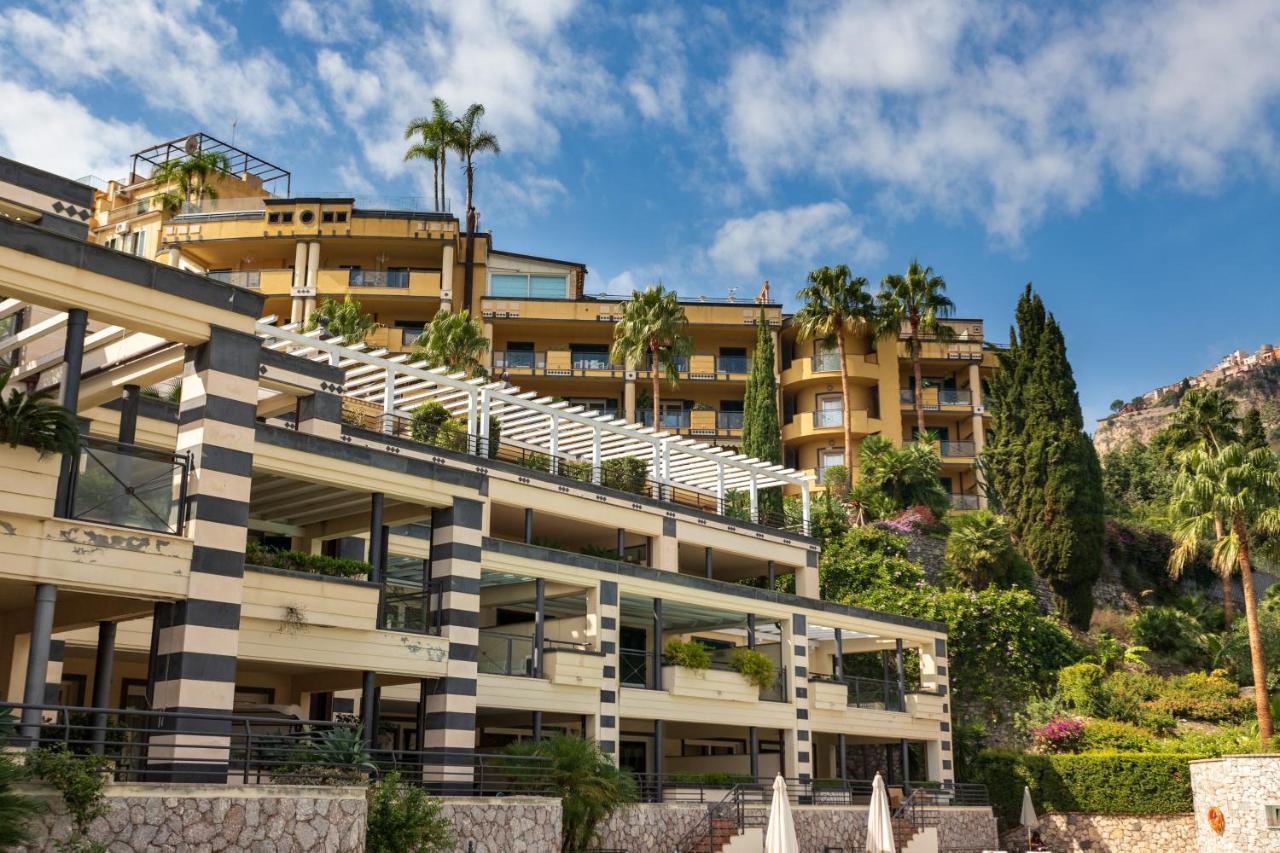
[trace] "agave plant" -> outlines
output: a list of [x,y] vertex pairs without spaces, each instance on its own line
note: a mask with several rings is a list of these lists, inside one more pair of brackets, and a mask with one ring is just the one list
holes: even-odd
[[[78,427],[74,417],[69,411],[55,402],[50,391],[30,391],[12,387],[6,397],[0,392],[0,441],[12,448],[22,445],[33,448],[43,457],[51,453],[74,453],[79,447]],[[7,386],[13,370],[7,370],[0,374],[0,390]]]

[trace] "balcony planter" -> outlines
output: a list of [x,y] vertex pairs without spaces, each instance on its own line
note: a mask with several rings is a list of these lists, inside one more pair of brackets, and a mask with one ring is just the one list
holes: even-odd
[[543,670],[547,680],[554,684],[571,686],[588,687],[597,689],[603,686],[603,656],[598,652],[551,648],[543,650]]
[[62,456],[51,452],[42,458],[36,450],[23,446],[16,447],[0,446],[0,512],[11,512],[42,517],[52,517]]
[[717,412],[713,410],[700,410],[696,409],[689,412],[690,422],[690,431],[696,433],[700,432],[713,433],[717,430]]
[[663,665],[662,670],[662,685],[664,690],[676,696],[744,702],[759,702],[759,689],[750,683],[737,672],[713,669],[693,670],[684,667]]
[[814,709],[819,710],[844,711],[848,706],[848,687],[843,683],[814,680],[809,682],[809,690]]
[[913,717],[947,720],[948,716],[945,709],[946,697],[937,694],[920,692],[921,693],[908,693],[905,698],[907,712]]

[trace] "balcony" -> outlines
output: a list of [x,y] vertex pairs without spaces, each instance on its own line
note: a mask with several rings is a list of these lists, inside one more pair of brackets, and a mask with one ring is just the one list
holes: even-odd
[[[535,639],[529,635],[505,632],[492,629],[481,629],[479,633],[478,658],[478,672],[483,674],[538,678],[545,677],[546,673],[539,671],[541,664],[535,657]],[[542,652],[558,651],[585,652],[591,648],[586,644],[543,639]]]
[[[832,434],[843,431],[844,422],[844,411],[824,409],[810,412],[799,412],[783,426],[783,440],[798,439],[828,431]],[[872,416],[865,410],[857,410],[849,414],[851,431],[856,435],[867,435],[881,431],[881,420]]]
[[546,353],[529,351],[496,351],[492,354],[495,371],[507,370],[509,372],[529,372],[546,370]]
[[745,356],[726,356],[722,355],[717,357],[716,362],[717,372],[731,374],[748,374],[751,370],[749,357]]
[[[790,364],[782,370],[782,384],[789,385],[808,380],[817,380],[830,381],[840,372],[840,362],[837,352],[821,352],[814,356],[792,359]],[[860,380],[864,383],[878,381],[880,368],[876,352],[861,354],[846,354],[846,365],[850,379]]]
[[349,288],[385,288],[408,289],[409,285],[409,269],[381,270],[353,270],[349,270]]
[[[707,409],[661,412],[659,420],[662,429],[694,436],[720,438],[738,437],[742,430],[744,413],[739,411],[719,411]],[[643,426],[653,426],[652,409],[643,409],[637,412],[637,419]]]
[[213,271],[208,274],[209,278],[243,288],[255,290],[260,289],[261,271],[255,270],[248,271]]
[[844,422],[843,410],[822,409],[813,412],[813,424],[816,429],[838,427],[842,427]]
[[80,448],[69,485],[71,495],[67,517],[78,520],[181,536],[184,528],[187,479],[190,457],[83,435]]
[[316,287],[319,296],[340,295],[351,292],[357,294],[387,296],[388,295],[439,298],[441,294],[441,274],[438,270],[401,268],[381,270],[370,270],[355,268],[321,268],[318,272]]
[[824,710],[839,710],[851,708],[897,712],[906,712],[904,697],[895,681],[850,676],[810,675],[815,707]]
[[[949,389],[925,388],[921,398],[923,410],[934,411],[944,408],[954,408],[971,409],[973,404],[972,392],[968,389]],[[915,402],[915,391],[908,389],[904,389],[899,392],[902,406],[914,408]]]
[[976,457],[976,444],[972,441],[941,441],[937,443],[939,450],[940,456],[945,459],[959,458],[964,459],[971,459]]
[[[920,342],[921,359],[928,361],[959,361],[982,362],[984,357],[983,344],[979,336],[979,340],[969,341],[962,340],[947,342],[942,342],[927,340]],[[903,340],[899,342],[898,353],[900,358],[909,360],[912,356],[909,341]]]
[[980,508],[980,500],[978,495],[966,494],[954,494],[950,496],[952,509],[964,511],[971,510],[975,510]]

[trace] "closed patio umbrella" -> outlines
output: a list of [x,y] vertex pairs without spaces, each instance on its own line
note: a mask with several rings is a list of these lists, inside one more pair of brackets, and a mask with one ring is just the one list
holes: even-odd
[[865,850],[869,853],[896,853],[888,795],[882,776],[877,772],[874,779],[868,817],[867,834]]
[[765,838],[764,853],[800,853],[792,816],[790,811],[789,800],[786,784],[781,774],[777,774],[773,786],[773,795]]
[[1029,786],[1024,786],[1024,794],[1022,800],[1020,820],[1020,824],[1026,828],[1028,836],[1028,844],[1030,844],[1031,833],[1035,830],[1039,828],[1039,820],[1034,809],[1031,795],[1029,790]]

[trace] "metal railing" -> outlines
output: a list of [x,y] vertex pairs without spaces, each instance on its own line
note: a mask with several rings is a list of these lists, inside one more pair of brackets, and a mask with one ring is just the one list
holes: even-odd
[[739,374],[745,374],[750,372],[750,359],[746,356],[717,356],[717,371],[722,373]]
[[410,271],[406,269],[378,270],[365,270],[351,269],[349,273],[349,287],[407,289],[410,281]]
[[513,634],[486,629],[479,631],[477,671],[484,674],[531,677],[535,675],[534,668],[534,642],[532,636]]
[[812,680],[845,685],[847,692],[847,703],[849,707],[866,709],[905,712],[905,702],[896,681],[852,676],[817,675],[811,673]]
[[546,353],[529,351],[495,351],[492,356],[495,369],[518,369],[541,370],[546,368]]
[[960,510],[975,510],[980,508],[979,496],[975,495],[959,495],[953,494],[951,497],[951,505],[953,509]]
[[69,482],[68,518],[182,536],[185,524],[188,476],[191,463],[190,455],[169,453],[91,436],[81,436],[79,449]]
[[967,389],[942,389],[938,391],[938,401],[940,405],[972,405],[972,392]]
[[218,281],[248,289],[260,289],[261,270],[251,270],[249,271],[216,271],[208,273],[208,277]]
[[441,634],[440,614],[443,609],[443,580],[433,579],[418,589],[409,589],[388,578],[384,583],[384,593],[382,607],[382,625],[383,629],[432,635]]
[[633,649],[619,649],[619,682],[624,686],[647,688],[661,686],[657,682],[660,671],[660,662],[655,667],[655,656],[653,651]]
[[[688,429],[690,425],[690,409],[676,412],[659,412],[660,427],[664,429]],[[651,408],[640,411],[640,421],[643,426],[653,427],[653,417]]]
[[744,412],[738,411],[719,411],[717,414],[717,428],[723,430],[742,430],[744,421]]
[[[195,781],[236,784],[357,784],[395,770],[401,773],[401,781],[444,796],[503,796],[517,794],[551,794],[548,779],[549,758],[478,753],[467,750],[431,749],[419,750],[367,749],[361,728],[348,721],[308,720],[291,717],[84,707],[43,704],[0,703],[0,712],[37,711],[43,721],[35,740],[15,733],[0,744],[10,749],[55,748],[81,755],[101,755],[111,780],[118,783]],[[191,732],[199,747],[174,760],[174,741]]]
[[976,444],[972,441],[939,441],[940,456],[945,457],[972,457],[976,455]]

